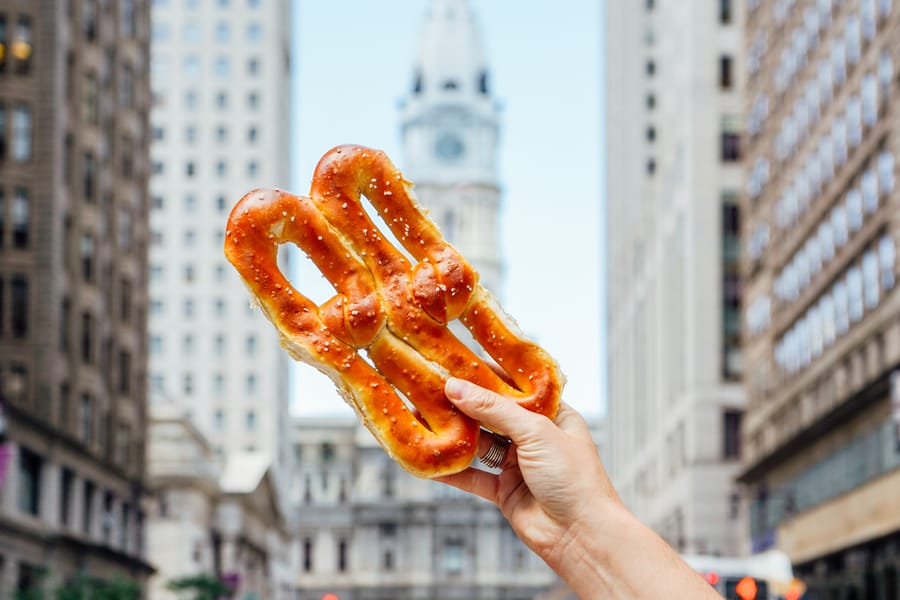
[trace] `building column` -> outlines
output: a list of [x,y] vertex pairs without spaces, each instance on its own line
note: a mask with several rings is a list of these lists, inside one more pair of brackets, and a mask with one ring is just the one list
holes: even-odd
[[15,441],[9,441],[9,459],[8,470],[5,479],[0,487],[0,500],[3,512],[11,516],[17,514],[17,502],[19,483],[19,446]]
[[39,517],[53,529],[59,528],[60,523],[60,513],[59,509],[60,493],[60,468],[58,464],[45,460],[42,467],[40,475],[40,480]]

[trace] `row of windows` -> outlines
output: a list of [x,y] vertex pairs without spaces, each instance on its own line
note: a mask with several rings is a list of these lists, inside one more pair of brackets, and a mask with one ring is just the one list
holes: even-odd
[[[841,107],[833,125],[832,136],[835,155],[845,154],[848,141],[852,145],[858,144],[861,139],[863,130],[872,127],[878,119],[880,103],[889,96],[893,72],[893,62],[888,54],[883,53],[880,57],[877,73],[869,73],[864,77],[858,94],[853,94],[848,98],[845,106]],[[817,93],[818,87],[814,84],[806,88],[811,93],[805,93],[799,97],[792,110],[784,120],[775,141],[775,157],[782,161],[793,155],[798,146],[803,142],[819,118],[822,105],[822,97]],[[880,102],[879,91],[884,97]],[[826,98],[830,99],[830,93]]]
[[[195,378],[193,373],[183,373],[181,379],[181,392],[186,396],[191,396],[196,392]],[[150,383],[151,391],[158,393],[166,393],[166,377],[161,373],[153,373],[150,377]],[[244,392],[247,394],[255,394],[257,391],[257,379],[255,375],[249,374],[244,379]],[[213,386],[215,393],[224,394],[226,390],[224,375],[216,375],[213,379]]]
[[891,153],[883,152],[879,157],[879,166],[885,166],[877,172],[873,169],[868,169],[861,174],[847,193],[844,202],[837,204],[832,210],[820,223],[816,233],[809,238],[803,247],[799,248],[777,277],[774,286],[775,294],[778,300],[787,301],[796,300],[817,273],[835,256],[835,252],[846,244],[854,234],[862,228],[866,218],[876,212],[882,199],[888,196],[894,188],[893,160]]
[[[191,10],[199,8],[203,0],[153,0],[152,5],[156,8],[165,8],[177,2],[181,1],[184,7]],[[214,5],[219,8],[228,8],[233,6],[232,0],[209,0],[210,2],[214,1]],[[259,8],[265,0],[245,0],[247,6],[254,9]],[[237,0],[234,0],[236,5]]]
[[[169,72],[170,68],[169,57],[163,56],[156,56],[151,61],[151,72],[152,80],[158,82],[168,81],[170,77]],[[203,75],[200,56],[194,55],[187,55],[182,62],[182,69],[184,77],[195,79]],[[218,56],[213,59],[212,66],[212,74],[221,79],[228,79],[232,74],[232,60],[226,56]],[[261,60],[257,57],[251,57],[246,60],[246,74],[255,76],[261,72]]]
[[4,160],[8,155],[13,161],[22,162],[30,160],[32,153],[32,116],[30,107],[22,102],[15,102],[10,105],[0,102],[0,160]]
[[[199,44],[204,42],[200,23],[193,21],[184,24],[182,31],[184,42],[190,44]],[[217,43],[226,44],[232,42],[232,29],[231,24],[225,21],[218,21],[213,30],[213,38]],[[154,42],[159,43],[169,42],[171,38],[171,30],[170,23],[156,21],[152,26],[152,37]],[[252,43],[259,43],[263,37],[263,30],[261,24],[257,22],[251,22],[246,25],[245,32],[246,41]]]
[[[159,285],[164,283],[166,278],[166,270],[164,265],[158,264],[151,264],[149,276],[151,283]],[[197,276],[196,269],[193,264],[185,264],[182,269],[183,281],[186,283],[193,283]],[[225,280],[227,270],[223,264],[219,264],[214,267],[213,274],[215,282],[221,282]],[[151,313],[158,314],[157,309],[161,312],[162,306],[161,301],[151,302]],[[219,231],[215,235],[224,235],[224,231]]]
[[[217,177],[223,177],[228,175],[228,163],[224,160],[218,160],[214,166],[214,172]],[[197,161],[187,161],[184,165],[184,173],[186,177],[191,178],[195,177],[198,173]],[[256,160],[252,160],[246,163],[246,174],[249,178],[258,176],[260,167]],[[163,173],[165,169],[165,164],[161,161],[155,161],[152,166],[152,171],[154,175],[159,175]],[[251,129],[249,133],[253,134],[252,140],[255,141],[256,129]]]
[[[105,10],[105,6],[100,6],[97,0],[83,0],[81,4],[81,26],[83,35],[88,42],[96,42],[99,37],[98,27],[103,21],[98,19],[100,10]],[[135,0],[118,0],[118,18],[119,35],[128,38],[133,38],[137,30],[137,11],[135,5]],[[68,15],[73,18],[72,9],[75,2],[69,0],[66,2]]]
[[[218,409],[214,412],[214,416],[213,420],[215,429],[220,432],[224,430],[226,425],[226,419],[224,411],[222,409]],[[244,423],[246,431],[251,432],[255,430],[257,417],[255,412],[253,409],[246,411],[245,416]]]
[[[185,248],[194,248],[196,244],[197,238],[196,232],[192,229],[188,229],[183,232],[182,237],[182,243]],[[165,239],[163,231],[154,229],[150,235],[152,245],[157,246],[162,245]],[[224,231],[215,229],[212,233],[212,240],[214,247],[218,248],[224,244]]]
[[875,246],[866,251],[861,260],[849,268],[803,315],[779,340],[774,351],[776,364],[785,372],[794,373],[807,366],[842,335],[848,331],[851,325],[862,320],[866,312],[875,309],[888,291],[894,287],[895,279],[896,248],[892,237],[884,235]]
[[761,489],[751,505],[751,535],[757,537],[775,529],[778,524],[800,512],[821,504],[839,495],[861,487],[866,482],[890,470],[900,467],[900,453],[895,451],[895,438],[891,422],[880,425],[877,429],[851,441],[845,446],[829,454],[817,463],[773,490]]
[[[110,490],[102,491],[92,480],[84,479],[79,482],[73,469],[63,466],[59,471],[59,483],[47,486],[43,472],[46,467],[44,457],[25,447],[19,447],[17,464],[18,488],[17,507],[22,513],[57,521],[62,527],[71,528],[77,526],[81,532],[91,537],[96,535],[96,525],[100,526],[100,537],[105,544],[116,544],[123,549],[129,549],[128,535],[131,529],[136,527],[139,540],[143,518],[141,513],[133,511],[133,507],[126,501],[118,501],[114,492]],[[53,494],[56,500],[54,508],[58,513],[53,517],[42,513],[42,498],[43,494]],[[74,499],[76,493],[81,493],[80,514],[75,514],[74,508],[77,504]],[[117,530],[118,540],[113,540],[114,526]],[[80,482],[80,489],[75,489]],[[96,516],[101,516],[98,522]]]
[[[197,205],[196,195],[192,194],[188,194],[184,196],[182,205],[185,213],[190,214],[195,212]],[[215,209],[222,215],[228,210],[229,206],[228,201],[224,195],[220,194],[214,198]],[[165,199],[162,195],[157,195],[152,198],[152,208],[155,210],[163,210],[165,207]]]
[[[814,144],[804,164],[796,172],[796,176],[786,187],[775,208],[775,221],[778,228],[787,228],[793,226],[809,207],[812,201],[817,198],[819,193],[834,177],[837,169],[849,160],[849,151],[858,147],[861,142],[861,132],[853,130],[848,132],[847,122],[839,116],[834,121],[831,131],[825,133],[818,143]],[[893,179],[894,158],[892,154],[885,152],[878,158],[876,167],[883,188],[892,189]]]
[[[194,89],[190,89],[185,92],[183,98],[184,108],[188,110],[194,110],[199,107],[200,99],[200,95],[198,91]],[[223,91],[219,91],[212,97],[212,103],[215,108],[222,109],[228,108],[230,104],[230,98],[227,92]],[[246,97],[246,108],[254,110],[260,107],[260,94],[255,91],[249,91]],[[163,135],[154,131],[154,139],[163,139]]]
[[[0,13],[0,73],[6,70],[9,58],[13,61],[13,71],[18,74],[25,74],[29,72],[33,55],[33,42],[32,19],[29,15],[21,14],[15,19],[9,18],[6,13]],[[8,31],[10,21],[15,21],[11,40]]]
[[[164,337],[156,334],[150,337],[150,351],[152,355],[162,355],[164,352]],[[214,354],[218,356],[224,355],[226,351],[226,337],[222,334],[218,334],[212,338],[212,345]],[[245,352],[248,357],[252,357],[256,355],[258,345],[256,335],[248,335],[244,341],[244,346]],[[187,334],[182,337],[182,349],[185,354],[192,354],[195,349],[195,337],[191,334]],[[216,302],[217,306],[223,306],[225,302],[220,300]],[[193,301],[188,300],[186,303],[193,305]],[[193,307],[189,310],[193,315]]]

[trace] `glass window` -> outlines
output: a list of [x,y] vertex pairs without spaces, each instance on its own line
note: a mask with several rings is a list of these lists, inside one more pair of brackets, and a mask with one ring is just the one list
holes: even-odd
[[879,257],[879,263],[881,274],[881,284],[884,290],[889,290],[893,288],[895,281],[895,275],[894,275],[896,255],[895,244],[892,235],[884,235],[879,241],[878,249]]
[[879,302],[879,270],[878,259],[875,252],[871,251],[866,252],[863,258],[863,272],[865,299],[866,308],[871,309],[876,307]]
[[256,414],[254,410],[249,410],[246,414],[246,427],[247,431],[254,431],[256,423]]
[[11,209],[12,241],[13,246],[17,248],[23,249],[28,247],[29,240],[30,220],[30,206],[27,188],[17,187],[13,195]]
[[860,19],[857,15],[851,14],[847,19],[845,26],[846,54],[848,62],[852,65],[856,64],[860,60],[861,50],[861,39],[862,31]]
[[817,304],[809,309],[807,316],[810,340],[810,353],[812,357],[817,357],[822,353],[824,346],[824,339],[821,315]]
[[843,39],[838,38],[832,41],[831,54],[832,75],[833,85],[839,86],[843,84],[846,78],[846,67],[847,61],[846,50]]
[[856,322],[862,319],[864,310],[863,283],[861,269],[855,266],[848,271],[847,277],[848,303],[848,310],[851,322]]
[[226,78],[229,76],[230,68],[230,63],[227,57],[223,56],[220,56],[216,58],[214,65],[215,74],[221,78]]
[[820,224],[817,235],[818,237],[822,261],[826,263],[832,259],[834,255],[834,240],[832,232],[832,224],[830,220],[826,220]]
[[219,334],[214,339],[214,351],[217,356],[223,356],[225,352],[225,339],[223,335]]
[[835,312],[835,319],[836,333],[839,335],[847,331],[849,327],[849,297],[846,282],[843,279],[835,284],[833,293]]
[[836,337],[835,314],[835,308],[833,299],[830,293],[826,292],[822,297],[819,304],[819,311],[822,321],[823,342],[826,347],[830,346],[834,341]]
[[876,0],[861,0],[860,4],[861,18],[861,24],[862,34],[866,41],[870,41],[875,37],[876,31]]
[[894,159],[893,154],[889,151],[884,151],[879,154],[877,166],[878,172],[878,182],[882,193],[887,194],[892,193],[894,186]]
[[846,198],[846,207],[848,219],[849,231],[856,232],[862,227],[863,219],[862,197],[860,191],[855,188],[849,191]]
[[221,22],[217,24],[215,31],[215,35],[217,42],[222,43],[227,43],[230,38],[230,28],[227,22]]
[[810,276],[813,276],[821,270],[822,262],[818,239],[815,235],[814,237],[809,238],[805,246],[806,248],[806,254],[809,265]]
[[849,229],[847,219],[847,211],[843,205],[838,205],[832,210],[831,217],[831,221],[833,230],[835,245],[838,248],[842,247],[848,240],[849,234]]
[[873,74],[867,74],[863,80],[861,89],[862,105],[862,119],[863,123],[867,128],[873,126],[876,122],[878,118],[878,84],[876,78]]
[[26,104],[18,103],[14,109],[12,123],[12,132],[11,155],[12,159],[18,161],[25,161],[31,159],[31,149],[32,127],[30,108]]
[[834,156],[834,161],[837,166],[843,165],[846,161],[848,157],[847,128],[847,123],[843,117],[839,116],[834,121],[831,134]]
[[866,214],[871,214],[877,211],[879,202],[878,183],[878,178],[876,172],[872,170],[868,170],[861,176],[861,185],[864,209]]
[[194,55],[189,55],[184,58],[184,72],[186,76],[191,77],[198,77],[200,74],[200,61],[198,56]]
[[885,97],[888,97],[893,77],[893,62],[891,56],[886,52],[880,55],[878,67],[878,79],[881,90]]
[[247,27],[247,41],[254,43],[259,42],[262,38],[262,26],[258,23],[250,23]]
[[848,100],[846,117],[847,125],[847,136],[850,147],[857,147],[862,141],[862,107],[859,97],[855,96],[851,96]]
[[245,384],[246,392],[249,394],[255,393],[256,389],[256,379],[255,375],[251,374],[246,376],[246,380]]
[[192,44],[199,43],[201,39],[201,32],[199,24],[196,22],[190,22],[185,25],[183,32],[184,40],[187,43]]
[[[217,409],[214,415],[215,429],[218,431],[222,431],[224,428],[224,413],[222,409]],[[218,387],[218,382],[223,379],[221,375],[216,375],[216,384]]]

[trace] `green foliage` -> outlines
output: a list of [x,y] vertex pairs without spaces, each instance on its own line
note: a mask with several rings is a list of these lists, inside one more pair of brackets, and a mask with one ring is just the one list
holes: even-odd
[[79,575],[58,587],[51,593],[44,592],[39,585],[15,593],[13,600],[140,600],[142,593],[142,587],[135,581],[119,577],[111,581],[104,581],[84,575]]
[[216,600],[221,597],[230,597],[232,592],[231,588],[215,577],[210,575],[196,575],[177,579],[170,581],[167,585],[168,589],[173,591],[190,593],[193,595],[186,597],[190,600]]

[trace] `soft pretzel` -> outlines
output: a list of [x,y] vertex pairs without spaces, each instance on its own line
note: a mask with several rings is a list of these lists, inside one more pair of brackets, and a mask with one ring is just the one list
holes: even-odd
[[[445,240],[417,203],[410,185],[382,151],[347,144],[330,150],[316,166],[309,198],[275,190],[254,190],[244,196],[232,210],[227,226],[225,253],[279,332],[283,346],[295,359],[307,362],[327,374],[389,455],[411,473],[429,478],[461,471],[471,463],[478,447],[480,425],[458,411],[444,396],[444,383],[451,374],[513,398],[529,410],[555,418],[565,380],[556,363],[541,347],[526,339],[486,289],[469,263]],[[278,245],[291,241],[304,251],[338,292],[320,307],[297,291],[285,277],[276,263]],[[446,325],[457,318],[508,376],[501,379],[483,359],[456,338]],[[376,227],[361,205],[361,195],[366,197],[400,243],[417,262],[414,266]]]

